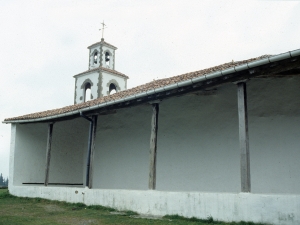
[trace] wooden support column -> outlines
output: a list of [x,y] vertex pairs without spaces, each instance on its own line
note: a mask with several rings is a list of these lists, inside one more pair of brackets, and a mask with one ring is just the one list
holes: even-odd
[[49,177],[49,170],[50,166],[51,152],[52,137],[53,127],[53,123],[50,123],[48,126],[48,134],[47,141],[46,158],[45,174],[45,178],[44,185],[46,186],[48,185]]
[[93,184],[93,161],[94,157],[95,141],[96,137],[97,123],[97,117],[98,117],[97,115],[93,115],[92,117],[93,123],[92,133],[91,148],[90,162],[88,163],[90,163],[89,172],[89,181],[88,185],[89,189],[91,189]]
[[155,190],[156,186],[156,164],[157,144],[157,138],[158,124],[159,104],[157,103],[153,103],[152,106],[153,111],[152,116],[151,128],[150,147],[150,158],[149,175],[149,179],[148,188],[151,190]]
[[249,146],[248,129],[248,121],[247,102],[247,98],[246,83],[244,82],[239,82],[241,83],[237,83],[238,89],[238,104],[239,126],[239,134],[240,158],[241,182],[241,191],[244,192],[251,192],[250,166]]

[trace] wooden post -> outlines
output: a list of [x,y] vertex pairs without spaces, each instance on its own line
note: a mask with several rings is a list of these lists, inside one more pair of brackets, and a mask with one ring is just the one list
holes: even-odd
[[44,185],[46,186],[48,185],[49,177],[49,170],[50,166],[51,152],[52,137],[53,127],[53,123],[50,123],[48,126],[48,134],[47,141],[46,158],[45,174],[45,178]]
[[150,190],[155,190],[156,186],[156,162],[157,144],[157,140],[158,122],[159,104],[157,103],[153,103],[155,104],[152,104],[153,111],[152,116],[151,129],[150,148],[150,157],[149,176],[149,182],[148,186]]
[[91,154],[90,159],[89,176],[89,182],[88,186],[90,190],[91,189],[93,184],[93,162],[94,156],[95,142],[97,126],[97,117],[98,117],[97,115],[93,115],[92,117],[93,123],[92,135],[91,146]]
[[240,159],[241,181],[241,191],[244,192],[251,192],[250,166],[249,146],[248,129],[248,123],[247,102],[247,97],[246,84],[245,82],[241,82],[237,84],[238,88],[238,103],[239,125],[239,141],[241,158]]

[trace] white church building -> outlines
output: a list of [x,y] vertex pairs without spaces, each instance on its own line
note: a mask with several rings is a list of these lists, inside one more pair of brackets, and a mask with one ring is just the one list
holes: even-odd
[[9,175],[9,192],[17,196],[36,197],[71,202],[81,202],[88,205],[101,205],[115,208],[119,210],[131,210],[143,214],[162,216],[168,214],[176,214],[187,217],[206,218],[211,215],[215,220],[228,221],[249,221],[276,224],[295,225],[300,223],[300,49],[273,56],[267,55],[242,61],[232,62],[206,69],[150,82],[127,90],[127,76],[115,70],[115,52],[117,48],[103,40],[89,46],[88,71],[75,75],[74,104],[62,108],[5,119],[4,123],[11,123],[11,141]]

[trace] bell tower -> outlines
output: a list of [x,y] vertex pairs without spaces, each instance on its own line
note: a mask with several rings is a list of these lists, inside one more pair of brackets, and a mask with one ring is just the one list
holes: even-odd
[[84,102],[119,92],[127,89],[127,80],[129,77],[115,70],[115,52],[117,49],[116,47],[104,41],[104,38],[101,38],[101,41],[93,44],[88,47],[89,51],[89,63],[88,70],[73,76],[75,79],[74,104],[76,104]]
[[113,70],[115,69],[115,50],[117,50],[118,49],[114,46],[105,42],[103,38],[102,38],[100,42],[94,44],[88,47],[90,53],[89,62],[89,69],[93,69],[97,67],[102,67],[107,68]]

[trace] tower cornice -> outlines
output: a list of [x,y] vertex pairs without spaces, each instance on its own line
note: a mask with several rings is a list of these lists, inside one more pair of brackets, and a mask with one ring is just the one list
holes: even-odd
[[115,70],[113,70],[103,67],[96,67],[98,68],[91,69],[75,75],[73,76],[74,78],[84,75],[97,71],[103,71],[117,75],[124,78],[128,79],[130,78],[126,75]]

